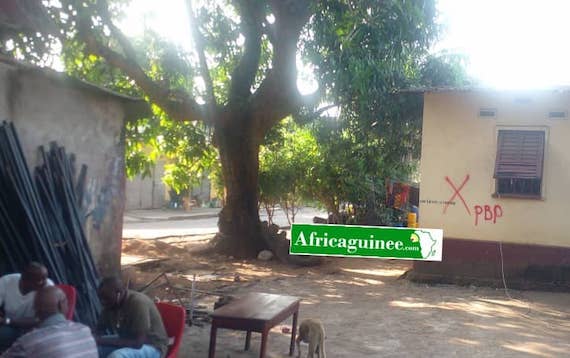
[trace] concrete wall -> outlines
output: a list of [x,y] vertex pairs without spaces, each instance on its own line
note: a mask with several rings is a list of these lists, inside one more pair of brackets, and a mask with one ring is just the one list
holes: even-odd
[[193,187],[191,193],[191,197],[196,200],[201,204],[208,202],[212,199],[211,184],[210,180],[207,178],[203,178],[199,186]]
[[[420,226],[428,228],[442,228],[446,238],[482,240],[524,244],[534,244],[570,247],[570,221],[568,217],[570,205],[567,195],[570,183],[570,120],[548,120],[548,112],[554,110],[570,110],[570,94],[566,92],[546,91],[526,92],[470,91],[466,92],[443,92],[425,93],[424,100],[423,135],[422,144],[420,202]],[[497,133],[498,129],[537,129],[546,131],[542,200],[506,198],[494,198],[495,182],[493,178],[497,146]],[[479,118],[480,107],[497,109],[497,119]],[[463,185],[459,191],[465,203],[457,196],[451,199],[455,192],[452,185],[458,189]],[[476,205],[484,212],[476,216]],[[491,218],[493,212],[500,213],[501,217]],[[484,214],[486,205],[489,210],[486,219]],[[446,202],[451,200],[450,204],[446,207]]]
[[161,208],[168,204],[169,197],[168,193],[168,189],[162,181],[162,177],[164,173],[164,161],[157,161],[151,176],[149,177],[142,178],[142,176],[137,176],[132,179],[127,179],[126,186],[126,210]]
[[126,111],[122,100],[100,90],[87,90],[64,78],[43,75],[41,71],[24,69],[0,63],[0,118],[13,121],[19,135],[29,167],[34,167],[37,163],[37,149],[39,145],[48,145],[53,140],[66,147],[67,152],[76,154],[77,165],[86,164],[88,168],[88,184],[91,213],[86,229],[90,245],[95,259],[102,274],[117,273],[120,268],[122,221],[124,205],[124,146],[123,131]]
[[[137,176],[132,179],[128,179],[126,183],[126,210],[146,209],[161,208],[167,206],[170,201],[169,187],[166,186],[162,180],[165,170],[165,160],[158,160],[151,176],[147,177]],[[190,196],[193,200],[196,200],[198,205],[211,201],[211,183],[208,178],[204,178],[198,186],[192,188]]]

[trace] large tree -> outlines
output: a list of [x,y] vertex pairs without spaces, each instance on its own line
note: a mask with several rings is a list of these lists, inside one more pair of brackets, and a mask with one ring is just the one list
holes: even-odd
[[[196,59],[176,68],[185,77],[202,77],[203,90],[193,91],[164,76],[157,76],[146,54],[141,52],[116,24],[117,17],[121,15],[121,1],[93,0],[61,0],[57,2],[45,2],[46,10],[61,30],[56,33],[50,31],[50,39],[57,38],[65,48],[78,49],[101,60],[121,74],[172,120],[200,123],[213,130],[213,143],[219,151],[225,194],[224,206],[219,217],[219,248],[238,256],[249,256],[266,246],[262,239],[258,208],[258,193],[259,149],[268,131],[287,115],[308,118],[321,103],[338,106],[348,113],[358,114],[365,121],[374,121],[385,100],[411,68],[410,64],[421,59],[433,38],[435,13],[433,0],[330,0],[326,1],[294,0],[252,0],[188,1]],[[302,95],[297,88],[297,60],[300,56],[313,70],[320,87],[314,94]],[[47,35],[36,34],[17,37],[7,49],[22,56],[30,47],[30,40]],[[180,24],[182,32],[187,24]]]

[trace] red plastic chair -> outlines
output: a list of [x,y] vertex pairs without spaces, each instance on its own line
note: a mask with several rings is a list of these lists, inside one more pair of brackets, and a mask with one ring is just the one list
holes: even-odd
[[163,302],[157,302],[156,306],[162,318],[165,329],[169,339],[173,337],[174,341],[169,347],[166,358],[177,358],[182,340],[186,318],[186,311],[184,307]]
[[57,287],[63,291],[67,298],[68,310],[66,314],[66,319],[71,320],[73,319],[76,304],[77,294],[75,287],[70,285],[62,284],[58,284]]

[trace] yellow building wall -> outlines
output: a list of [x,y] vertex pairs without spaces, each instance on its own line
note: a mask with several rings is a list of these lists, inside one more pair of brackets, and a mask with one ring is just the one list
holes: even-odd
[[[493,91],[470,91],[466,92],[431,92],[424,95],[422,150],[420,169],[421,175],[419,224],[425,228],[442,228],[446,238],[483,240],[570,247],[570,119],[548,119],[548,112],[555,110],[569,111],[570,103],[570,93],[551,91],[523,92]],[[532,129],[545,130],[546,137],[542,195],[542,200],[511,198],[492,198],[495,191],[494,169],[497,145],[497,133],[498,129]],[[479,108],[495,108],[498,115],[493,119],[479,117]],[[445,209],[455,192],[451,184],[458,189],[464,181],[464,185],[459,192],[467,205],[467,209],[457,195]],[[481,214],[476,216],[476,205],[480,208]],[[495,212],[502,216],[493,218]],[[488,209],[485,219],[486,204]]]

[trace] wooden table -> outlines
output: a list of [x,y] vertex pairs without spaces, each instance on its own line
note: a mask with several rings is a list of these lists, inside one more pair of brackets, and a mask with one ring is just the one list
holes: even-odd
[[243,297],[219,308],[212,313],[212,321],[209,350],[209,358],[215,358],[216,335],[218,328],[222,328],[246,331],[245,351],[249,350],[250,344],[251,332],[258,332],[262,334],[260,353],[261,358],[265,358],[268,334],[271,328],[293,315],[290,349],[289,355],[293,355],[300,301],[298,297],[271,294],[261,293],[249,293]]

